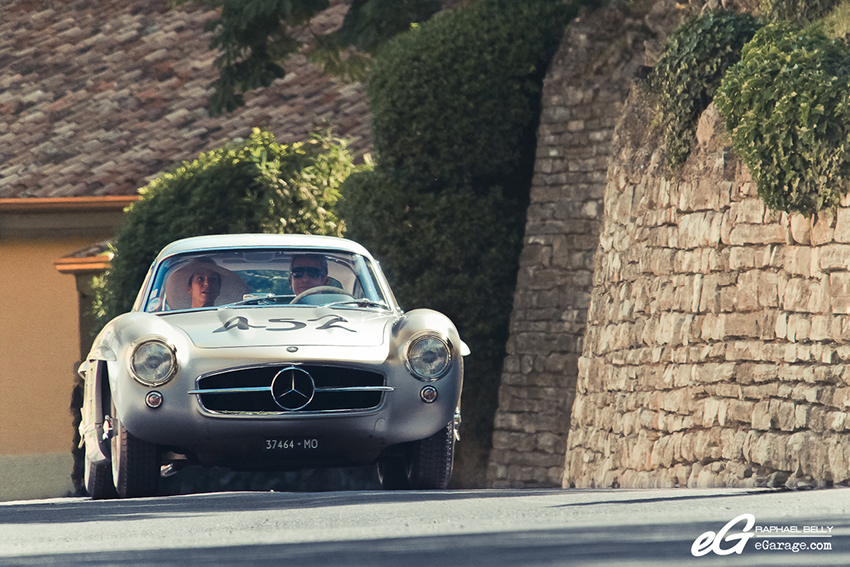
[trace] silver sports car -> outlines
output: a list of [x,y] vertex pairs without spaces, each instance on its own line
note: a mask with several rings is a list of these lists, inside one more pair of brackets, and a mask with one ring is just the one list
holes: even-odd
[[464,357],[469,352],[449,318],[427,308],[402,313],[376,260],[358,243],[335,237],[256,234],[207,236],[181,240],[164,248],[152,265],[131,311],[114,319],[100,333],[79,371],[86,384],[80,430],[85,448],[85,483],[92,498],[133,497],[156,494],[158,479],[188,465],[219,466],[239,470],[281,470],[376,463],[384,488],[445,489],[450,479],[459,419]]

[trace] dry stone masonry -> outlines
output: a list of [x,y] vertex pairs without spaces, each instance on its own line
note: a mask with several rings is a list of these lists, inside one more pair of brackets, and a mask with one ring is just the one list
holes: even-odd
[[571,25],[545,79],[543,93],[543,111],[539,128],[536,165],[505,360],[488,472],[488,484],[497,487],[560,486],[563,476],[566,441],[591,290],[594,256],[598,243],[611,138],[634,74],[643,61],[643,40],[652,36],[645,24],[616,9],[604,9]]
[[565,487],[702,487],[784,485],[794,488],[826,486],[850,481],[850,288],[850,199],[845,199],[837,211],[810,219],[767,211],[747,170],[732,153],[718,113],[712,106],[703,114],[692,153],[681,174],[666,179],[662,142],[650,134],[651,112],[641,103],[638,89],[629,101],[613,141],[613,158],[607,174],[604,224],[595,263],[594,282],[566,456]]

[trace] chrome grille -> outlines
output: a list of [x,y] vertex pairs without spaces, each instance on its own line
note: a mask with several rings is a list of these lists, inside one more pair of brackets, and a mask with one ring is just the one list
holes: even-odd
[[385,392],[393,390],[385,386],[385,378],[382,374],[364,370],[340,367],[312,365],[298,365],[297,368],[310,374],[315,385],[315,394],[309,404],[295,411],[284,410],[274,400],[271,386],[275,376],[289,365],[237,369],[203,377],[198,380],[197,388],[189,393],[198,394],[203,407],[212,412],[234,414],[267,414],[370,410],[380,406]]

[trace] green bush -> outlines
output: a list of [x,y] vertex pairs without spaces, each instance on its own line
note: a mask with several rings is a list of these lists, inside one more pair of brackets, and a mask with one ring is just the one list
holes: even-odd
[[381,261],[400,303],[406,308],[425,307],[436,309],[451,317],[473,354],[465,359],[462,436],[455,479],[459,485],[480,485],[484,481],[504,352],[532,174],[543,76],[573,11],[564,3],[547,0],[484,0],[433,19],[389,42],[378,54],[368,85],[377,159],[376,169],[352,175],[343,186],[339,212],[345,218],[349,236],[367,246]]
[[431,20],[389,42],[375,62],[368,86],[376,150],[382,164],[408,169],[439,179],[491,177],[514,170],[521,158],[526,127],[537,119],[542,79],[549,61],[562,36],[568,14],[567,6],[551,0],[483,0],[471,6]]
[[650,78],[650,88],[658,103],[660,121],[664,129],[668,163],[674,169],[683,164],[689,154],[699,117],[712,101],[726,71],[740,59],[743,46],[751,39],[761,24],[756,18],[746,14],[738,14],[726,11],[716,11],[703,16],[691,18],[672,34],[662,56],[654,68]]
[[760,30],[744,49],[741,61],[729,70],[717,94],[716,103],[726,120],[726,128],[731,134],[735,151],[748,166],[757,184],[759,194],[771,209],[808,215],[836,206],[847,188],[850,165],[850,71],[847,64],[850,51],[843,43],[828,38],[815,26],[802,30],[785,22],[771,24]]
[[113,317],[130,309],[149,266],[162,247],[177,239],[199,235],[250,232],[303,233],[341,235],[343,226],[333,210],[339,196],[339,185],[355,168],[344,143],[326,136],[315,136],[309,142],[289,145],[276,144],[272,134],[255,129],[248,139],[201,155],[193,163],[185,162],[173,171],[162,175],[140,190],[141,199],[129,209],[116,237],[111,267],[96,285],[95,307],[100,327]]

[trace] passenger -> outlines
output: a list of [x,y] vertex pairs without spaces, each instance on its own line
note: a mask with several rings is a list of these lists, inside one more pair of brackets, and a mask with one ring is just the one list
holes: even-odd
[[191,308],[209,307],[214,306],[215,302],[219,295],[221,287],[221,277],[218,273],[206,268],[200,267],[193,272],[189,279],[188,290],[191,295]]
[[244,294],[249,291],[244,281],[235,273],[219,266],[210,258],[202,258],[197,260],[193,260],[176,268],[169,276],[165,287],[167,308],[174,309],[205,308],[241,300]]

